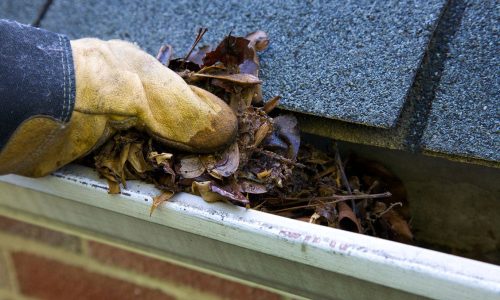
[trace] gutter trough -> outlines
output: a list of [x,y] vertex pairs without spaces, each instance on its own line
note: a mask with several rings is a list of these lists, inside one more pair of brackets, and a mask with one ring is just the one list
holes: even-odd
[[210,204],[193,195],[181,193],[162,205],[150,216],[149,211],[153,198],[161,192],[149,184],[130,181],[120,195],[107,194],[107,183],[92,169],[77,165],[70,165],[47,177],[36,179],[13,175],[0,176],[0,214],[94,238],[149,255],[279,292],[285,295],[294,295],[316,299],[418,299],[422,298],[449,299],[500,299],[500,267],[495,265],[372,237],[290,219],[223,203]]

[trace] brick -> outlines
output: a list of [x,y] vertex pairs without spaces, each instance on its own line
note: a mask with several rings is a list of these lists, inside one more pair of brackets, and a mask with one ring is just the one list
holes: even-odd
[[262,289],[252,287],[225,279],[159,260],[96,242],[89,241],[89,255],[103,263],[135,271],[156,278],[173,282],[199,290],[204,292],[208,292],[226,299],[237,299],[241,300],[250,299],[271,300],[283,298],[279,295]]
[[0,231],[25,238],[34,240],[53,246],[78,253],[81,252],[81,243],[78,237],[66,234],[35,225],[2,216],[0,216]]
[[118,299],[122,300],[133,299],[175,299],[161,291],[145,288],[137,285],[100,274],[91,272],[81,268],[69,265],[28,253],[24,252],[15,252],[11,254],[16,270],[19,288],[23,295],[40,299],[49,299],[53,300],[64,299],[71,299],[75,300],[84,299]]
[[5,257],[2,252],[2,250],[0,247],[0,289],[7,289],[10,287],[9,280],[8,272],[9,272],[7,263]]

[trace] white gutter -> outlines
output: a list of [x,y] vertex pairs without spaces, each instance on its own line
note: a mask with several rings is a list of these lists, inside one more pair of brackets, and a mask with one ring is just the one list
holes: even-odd
[[[88,230],[116,237],[151,248],[160,253],[225,274],[238,277],[308,297],[354,298],[379,297],[394,299],[415,295],[439,299],[500,299],[500,267],[447,254],[298,221],[222,203],[208,204],[198,197],[181,193],[157,209],[151,218],[149,212],[151,197],[160,193],[153,186],[136,182],[129,182],[128,188],[120,195],[107,195],[107,184],[92,170],[84,167],[73,165],[45,178],[35,179],[12,175],[0,176],[0,207],[49,218]],[[171,239],[163,242],[168,235]]]

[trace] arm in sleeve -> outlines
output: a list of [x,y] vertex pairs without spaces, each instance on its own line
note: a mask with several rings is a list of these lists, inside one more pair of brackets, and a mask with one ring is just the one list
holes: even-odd
[[72,153],[72,144],[66,142],[72,135],[75,140],[81,139],[79,135],[74,136],[78,130],[70,130],[71,125],[74,118],[75,88],[75,74],[71,46],[69,39],[63,35],[25,25],[12,21],[0,19],[0,159],[0,174],[12,173],[35,177],[44,175],[54,169],[67,163],[71,159],[64,155],[65,146],[68,153]]
[[41,117],[51,119],[62,126],[69,121],[74,107],[75,91],[75,78],[73,61],[70,42],[66,36],[25,25],[12,21],[0,19],[0,154],[6,146],[18,128],[25,122],[31,119]]

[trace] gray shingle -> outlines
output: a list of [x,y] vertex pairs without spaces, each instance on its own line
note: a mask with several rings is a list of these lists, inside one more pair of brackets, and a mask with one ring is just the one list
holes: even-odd
[[238,36],[257,29],[265,30],[270,34],[272,43],[270,49],[261,56],[265,96],[283,95],[282,106],[288,109],[330,118],[379,127],[390,127],[396,122],[433,29],[444,5],[445,0],[419,1],[353,1],[348,3],[341,1],[249,1],[219,0],[199,2],[183,0],[173,3],[169,1],[78,1],[61,0],[55,1],[42,25],[51,30],[67,33],[71,37],[96,36],[104,39],[119,38],[134,41],[154,55],[160,44],[167,42],[173,45],[179,54],[183,54],[193,41],[197,27],[206,26],[210,30],[203,42],[212,43],[218,41],[231,30]]
[[430,152],[484,159],[500,162],[500,13],[499,2],[494,0],[482,1],[469,1],[465,10],[460,27],[451,43],[443,74],[433,103],[431,112],[423,138],[423,144],[425,149]]
[[0,3],[0,18],[6,19],[10,19],[15,20],[21,23],[30,24],[35,20],[41,7],[42,7],[46,0],[18,0],[12,1],[2,0]]

